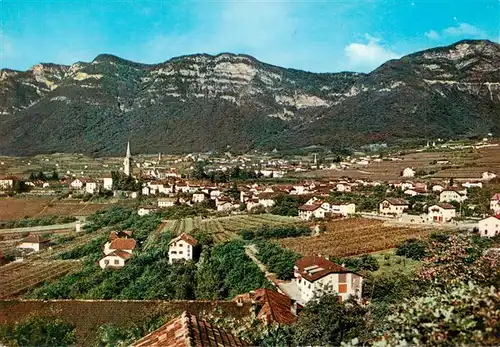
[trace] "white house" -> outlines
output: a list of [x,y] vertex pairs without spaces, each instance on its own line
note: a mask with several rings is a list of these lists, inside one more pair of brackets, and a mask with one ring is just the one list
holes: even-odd
[[404,213],[409,207],[409,202],[403,199],[393,198],[388,198],[384,200],[379,204],[379,212],[380,214],[389,215],[400,215]]
[[271,207],[275,205],[275,202],[274,197],[277,195],[273,193],[267,193],[263,192],[258,195],[259,203],[260,204],[264,207],[266,208]]
[[140,206],[138,210],[138,215],[141,216],[147,215],[156,211],[157,211],[157,207],[153,206]]
[[38,234],[32,234],[30,233],[27,237],[23,239],[21,243],[17,246],[17,248],[22,249],[29,250],[27,249],[37,252],[45,248],[49,247],[50,241],[43,238],[43,236]]
[[462,183],[462,187],[469,188],[481,188],[483,187],[483,183],[479,181],[469,181]]
[[497,216],[491,216],[479,221],[479,232],[480,236],[487,237],[493,237],[499,235],[500,235],[500,215],[495,215]]
[[351,215],[356,213],[355,204],[353,203],[344,203],[338,202],[340,203],[332,203],[330,207],[330,211],[334,214],[345,216]]
[[14,186],[14,182],[16,179],[15,177],[11,176],[5,176],[7,177],[2,177],[0,180],[0,189],[9,189],[13,187]]
[[445,223],[449,222],[456,217],[456,210],[454,206],[448,203],[439,203],[434,205],[433,205],[428,208],[428,219],[430,222]]
[[340,301],[345,301],[350,295],[359,299],[362,297],[362,285],[363,277],[357,274],[320,256],[313,255],[302,258],[295,262],[294,267],[294,280],[300,292],[303,303],[307,303],[316,294],[320,294],[326,292],[336,292]]
[[309,220],[313,218],[321,219],[325,218],[326,212],[330,212],[324,208],[320,205],[318,204],[314,204],[310,205],[304,204],[306,205],[303,205],[298,208],[299,212],[299,218],[302,220]]
[[198,243],[195,238],[183,232],[181,235],[173,239],[169,243],[169,248],[168,252],[169,256],[169,263],[171,263],[175,260],[190,260],[194,259],[195,255],[195,249]]
[[444,186],[439,184],[436,184],[432,186],[432,191],[435,192],[442,192],[445,188]]
[[70,181],[69,187],[75,189],[82,189],[86,181],[85,179],[76,178],[76,179],[71,182]]
[[93,194],[97,192],[98,190],[98,185],[96,181],[90,180],[85,183],[85,191],[90,194]]
[[497,177],[497,175],[493,173],[489,172],[483,172],[482,175],[482,179],[485,180],[490,180],[496,177]]
[[491,210],[496,214],[500,213],[500,193],[495,193],[490,200],[490,210]]
[[206,197],[205,193],[201,192],[195,192],[197,193],[193,193],[192,198],[192,202],[195,203],[199,203],[203,202],[206,198]]
[[339,183],[337,184],[336,185],[336,190],[339,192],[351,192],[352,190],[351,185],[350,185],[346,183]]
[[415,170],[412,168],[408,167],[403,170],[402,175],[404,177],[414,177],[415,175]]
[[440,194],[439,199],[440,202],[449,202],[453,201],[462,202],[466,200],[467,198],[467,190],[444,189]]
[[131,253],[129,253],[125,251],[120,250],[116,250],[109,253],[104,257],[99,260],[99,265],[102,269],[111,268],[121,268],[125,266],[125,262],[131,257]]
[[113,180],[110,174],[109,176],[107,176],[103,177],[103,189],[108,190],[112,190],[113,184]]
[[176,201],[176,199],[174,198],[159,198],[157,202],[158,203],[158,207],[163,208],[171,207],[175,205]]

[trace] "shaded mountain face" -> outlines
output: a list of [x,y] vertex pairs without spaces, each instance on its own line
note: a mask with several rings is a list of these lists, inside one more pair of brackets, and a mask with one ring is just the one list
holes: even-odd
[[139,64],[110,55],[100,55],[90,63],[76,63],[71,66],[40,64],[25,72],[1,70],[0,78],[0,154],[23,155],[56,152],[81,152],[93,155],[120,154],[127,140],[131,141],[135,152],[187,152],[228,149],[247,150],[255,148],[273,148],[284,149],[315,145],[335,146],[340,145],[355,146],[373,142],[478,135],[490,132],[500,135],[500,45],[487,41],[461,41],[451,46],[427,50],[388,62],[369,74],[351,73],[312,73],[269,65],[245,55],[221,54],[216,56],[198,55],[179,57],[158,65]]

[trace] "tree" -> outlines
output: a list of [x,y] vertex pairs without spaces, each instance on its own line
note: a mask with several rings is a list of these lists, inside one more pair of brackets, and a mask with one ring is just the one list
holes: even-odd
[[59,176],[57,171],[53,170],[51,178],[51,180],[57,181],[59,180]]
[[74,345],[76,342],[75,327],[57,318],[33,316],[24,321],[13,326],[4,327],[0,328],[0,341],[9,346],[26,346],[41,347],[64,346]]
[[416,239],[408,239],[398,244],[396,248],[395,254],[400,256],[404,256],[411,259],[417,260],[421,260],[426,255],[427,243],[423,241]]
[[337,293],[325,294],[310,301],[304,309],[299,317],[295,330],[294,339],[295,344],[303,346],[307,345],[328,346],[340,346],[342,342],[346,342],[356,338],[364,339],[367,321],[365,316],[367,312],[366,308],[359,305],[354,299],[350,299],[344,302],[339,302]]
[[452,287],[442,292],[438,289],[434,289],[428,292],[423,296],[406,299],[396,307],[395,312],[388,317],[388,330],[381,332],[380,340],[374,343],[374,346],[400,346],[409,344],[413,345],[436,346],[458,346],[472,345],[481,346],[498,346],[498,336],[500,336],[500,309],[500,292],[493,287],[483,288],[473,284],[458,283],[456,287]]

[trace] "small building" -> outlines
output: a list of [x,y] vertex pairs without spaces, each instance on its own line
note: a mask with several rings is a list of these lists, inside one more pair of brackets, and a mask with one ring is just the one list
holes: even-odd
[[82,189],[87,180],[82,178],[77,178],[70,182],[69,187],[73,189]]
[[107,175],[103,177],[103,189],[108,190],[112,190],[113,186],[113,180],[111,175]]
[[478,224],[479,231],[479,235],[483,237],[493,237],[499,235],[500,235],[500,214],[496,214],[498,215],[488,217],[479,221],[479,226]]
[[354,203],[347,203],[339,202],[337,203],[332,203],[330,206],[330,211],[332,214],[346,216],[351,215],[356,213],[356,207]]
[[482,180],[490,180],[498,176],[494,173],[490,172],[483,172],[482,175]]
[[196,248],[198,244],[197,240],[193,237],[183,232],[181,235],[173,239],[169,243],[169,248],[168,252],[169,256],[169,263],[173,263],[173,261],[180,260],[186,260],[186,261],[195,259],[196,254]]
[[43,249],[48,248],[50,244],[50,240],[48,240],[44,239],[42,235],[38,234],[34,234],[30,233],[27,237],[23,239],[21,243],[17,246],[17,248],[27,250],[31,250],[37,252]]
[[321,219],[325,218],[326,214],[328,211],[320,205],[318,204],[306,204],[304,205],[303,205],[298,208],[299,212],[299,218],[302,220],[311,220],[314,216],[314,218]]
[[157,211],[157,207],[153,206],[140,206],[137,212],[139,216],[144,216]]
[[206,194],[202,192],[195,192],[197,193],[193,193],[192,198],[192,202],[195,203],[200,203],[206,200]]
[[442,202],[450,202],[455,201],[460,203],[466,200],[467,198],[467,189],[464,190],[452,189],[449,188],[442,191],[439,196],[439,201]]
[[494,213],[495,214],[499,214],[500,212],[500,193],[497,193],[493,195],[490,200],[490,211],[491,209]]
[[439,193],[443,191],[445,188],[444,186],[439,184],[436,184],[432,186],[432,191],[435,192],[439,192]]
[[175,205],[177,201],[177,199],[175,198],[159,198],[157,204],[158,202],[158,207],[163,208],[171,207]]
[[433,205],[428,208],[428,221],[438,223],[447,223],[452,221],[456,216],[456,210],[454,206],[448,203],[439,203],[434,205]]
[[6,176],[1,178],[0,179],[0,189],[10,189],[14,187],[14,182],[18,180],[18,178],[14,176]]
[[344,267],[334,263],[323,257],[315,255],[303,257],[294,263],[294,279],[300,292],[303,303],[306,303],[313,298],[315,294],[320,294],[326,291],[336,292],[340,301],[345,301],[350,295],[359,299],[362,297],[362,276]]
[[415,175],[415,170],[412,168],[409,167],[405,168],[402,172],[402,177],[414,177]]
[[87,193],[92,194],[96,193],[98,190],[98,184],[96,181],[92,180],[88,180],[85,184],[85,190]]
[[404,199],[394,198],[388,198],[384,200],[379,204],[379,212],[380,214],[389,215],[400,215],[404,213],[405,211],[409,209],[409,205],[410,205],[408,201]]
[[99,265],[102,269],[111,268],[121,268],[125,266],[125,262],[131,257],[134,250],[136,246],[136,241],[131,238],[119,238],[120,233],[111,233],[110,238],[112,241],[107,242],[104,247],[103,252],[105,256],[99,260]]
[[202,320],[187,312],[185,312],[178,317],[161,326],[161,327],[140,339],[131,345],[133,347],[198,347],[210,346],[219,347],[225,346],[240,347],[247,347],[252,346],[244,340],[221,328]]

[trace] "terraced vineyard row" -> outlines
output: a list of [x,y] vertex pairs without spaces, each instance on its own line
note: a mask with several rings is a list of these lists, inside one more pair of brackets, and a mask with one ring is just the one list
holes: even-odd
[[330,256],[344,257],[362,254],[393,248],[400,242],[410,238],[422,238],[427,236],[432,230],[427,228],[384,226],[383,221],[357,218],[330,222],[327,226],[327,231],[323,234],[316,236],[306,236],[295,238],[282,239],[279,242],[281,246],[292,250],[303,255],[318,253]]
[[29,289],[43,283],[43,282],[54,279],[76,270],[82,266],[81,262],[72,260],[58,260],[56,261],[28,261],[11,263],[0,267],[0,298],[8,298],[17,296]]
[[[253,229],[262,227],[266,225],[270,226],[289,225],[298,223],[299,219],[295,217],[290,217],[270,215],[244,215],[203,219],[200,217],[188,218],[180,220],[169,220],[164,223],[161,232],[170,231],[174,235],[178,235],[184,232],[191,233],[195,230],[203,230],[213,235],[216,242],[223,242],[236,237],[238,232],[243,229]],[[151,239],[156,236],[150,236]]]

